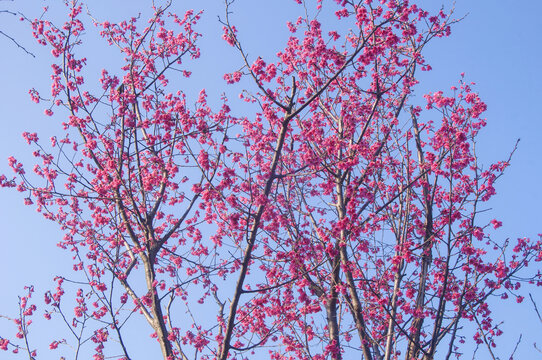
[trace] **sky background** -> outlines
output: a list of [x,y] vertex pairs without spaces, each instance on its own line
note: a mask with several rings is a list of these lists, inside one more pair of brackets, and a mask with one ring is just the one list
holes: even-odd
[[[541,218],[542,134],[541,108],[542,104],[542,0],[456,0],[455,17],[466,17],[453,27],[451,38],[433,40],[425,54],[434,71],[419,74],[420,86],[417,92],[447,90],[459,80],[460,73],[465,72],[467,80],[477,82],[476,89],[488,106],[486,114],[488,124],[479,137],[478,151],[482,162],[487,164],[507,158],[517,139],[521,140],[510,167],[497,185],[497,195],[490,201],[491,215],[504,223],[495,238],[536,237],[542,230]],[[12,154],[22,161],[31,160],[31,149],[21,137],[23,131],[36,131],[45,140],[55,133],[62,119],[43,116],[44,107],[31,102],[27,92],[31,88],[49,90],[50,55],[31,38],[29,28],[13,16],[0,13],[0,30],[15,38],[38,57],[29,56],[4,37],[0,37],[0,131],[0,173],[10,174],[6,159]],[[0,188],[0,271],[2,282],[0,301],[0,315],[14,315],[17,310],[17,297],[28,283],[36,285],[36,298],[41,301],[44,290],[51,287],[54,275],[70,272],[71,256],[54,246],[62,236],[56,224],[46,221],[31,207],[24,206],[22,194]],[[253,58],[259,55],[271,56],[282,47],[285,36],[285,23],[294,4],[292,0],[237,0],[233,19],[237,23],[243,44]],[[194,68],[213,70],[195,72],[194,84],[211,89],[223,88],[222,73],[234,71],[241,60],[220,40],[221,28],[216,16],[223,13],[221,0],[207,0],[208,7],[197,29],[206,36],[200,41],[202,56]],[[496,307],[495,317],[504,319],[507,334],[502,337],[498,350],[503,359],[508,357],[515,345],[519,333],[523,333],[523,340],[517,352],[517,357],[530,359],[540,355],[533,347],[534,342],[542,343],[542,324],[538,322],[529,301],[517,306],[512,300]],[[150,0],[92,0],[89,5],[95,18],[117,21],[149,10]],[[41,7],[49,2],[41,0],[0,1],[0,8],[23,11],[30,19],[39,16]],[[89,53],[89,68],[96,68],[96,78],[102,66],[113,66],[106,52],[93,52],[95,44],[91,41],[86,49]],[[448,10],[453,3],[443,0],[417,1],[430,10],[439,9],[442,3]],[[172,9],[182,11],[189,8],[199,9],[202,5],[195,1],[178,1]],[[13,331],[10,323],[0,320],[0,335]],[[542,308],[542,289],[534,289],[531,292]],[[210,97],[218,98],[219,91],[209,91]]]

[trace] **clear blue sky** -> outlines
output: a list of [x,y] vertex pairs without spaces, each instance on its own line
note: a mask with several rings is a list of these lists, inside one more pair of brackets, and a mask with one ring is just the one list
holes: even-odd
[[[451,37],[434,41],[424,54],[433,66],[432,72],[422,74],[420,91],[446,90],[458,81],[460,72],[465,72],[467,80],[477,82],[476,89],[488,106],[486,114],[488,125],[482,133],[478,147],[483,162],[487,164],[507,157],[519,137],[521,142],[509,169],[497,185],[498,195],[491,201],[492,215],[502,221],[504,226],[495,235],[500,238],[534,237],[542,231],[542,180],[542,118],[540,108],[542,104],[542,0],[456,0],[456,17],[468,16],[453,28]],[[25,284],[36,284],[37,298],[41,300],[43,291],[51,286],[53,275],[69,272],[71,265],[70,255],[56,248],[55,244],[62,235],[55,224],[45,220],[31,207],[24,207],[22,194],[0,189],[0,224],[1,230],[0,273],[3,279],[0,300],[0,314],[15,315],[17,298]],[[31,160],[30,148],[21,137],[23,131],[37,131],[45,139],[54,133],[60,120],[43,116],[43,107],[30,102],[28,90],[33,87],[49,91],[49,56],[32,39],[27,28],[12,16],[1,14],[0,29],[14,37],[39,57],[33,58],[18,49],[6,38],[0,36],[0,82],[0,130],[3,138],[0,144],[0,173],[10,173],[6,157],[14,155],[22,160]],[[284,26],[292,0],[237,0],[235,8],[241,36],[251,55],[271,54],[281,47]],[[232,70],[239,60],[234,53],[219,40],[221,35],[217,15],[222,14],[222,0],[207,1],[199,3],[195,1],[178,1],[179,11],[192,7],[197,10],[204,2],[212,5],[206,12],[198,29],[207,36],[202,40],[203,55],[198,66],[214,69],[196,78],[201,87],[216,89],[222,87],[221,74]],[[531,359],[539,356],[532,344],[537,341],[542,347],[542,326],[535,317],[528,301],[520,306],[510,302],[497,308],[495,317],[504,319],[508,333],[500,339],[499,349],[503,359],[507,358],[515,344],[519,332],[523,332],[523,341],[517,353],[519,358]],[[89,1],[94,14],[97,18],[118,20],[149,9],[150,0]],[[17,0],[13,2],[0,2],[0,6],[10,9],[20,9],[31,18],[39,16],[41,7],[49,2],[40,0]],[[449,9],[451,0],[423,0],[421,5],[437,10],[442,2]],[[542,289],[532,289],[533,295],[542,307]],[[9,326],[5,321],[0,321],[0,335]],[[90,66],[101,68],[100,63],[90,57]],[[141,359],[151,354],[142,348]],[[7,355],[0,352],[0,359]],[[107,57],[101,54],[100,61]]]

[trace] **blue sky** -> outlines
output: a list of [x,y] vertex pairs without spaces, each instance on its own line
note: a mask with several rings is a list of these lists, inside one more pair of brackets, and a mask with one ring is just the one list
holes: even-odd
[[[494,235],[499,238],[536,237],[542,230],[542,192],[540,188],[542,173],[542,119],[540,108],[542,101],[542,79],[540,67],[542,56],[542,1],[534,0],[456,0],[455,13],[457,17],[467,16],[453,28],[451,38],[433,41],[425,54],[434,70],[421,75],[419,92],[445,90],[457,83],[461,72],[465,72],[467,80],[477,82],[476,89],[488,106],[486,114],[488,125],[481,135],[478,147],[481,159],[486,164],[507,158],[517,139],[521,140],[511,166],[497,185],[497,195],[490,203],[492,215],[503,222],[503,227]],[[62,235],[55,224],[45,220],[31,207],[24,207],[22,195],[12,191],[0,190],[0,225],[2,229],[0,260],[0,271],[3,281],[0,299],[0,314],[15,314],[18,295],[25,284],[36,284],[38,300],[50,285],[54,275],[67,272],[71,267],[70,255],[57,249],[55,244]],[[0,58],[0,130],[2,134],[0,145],[0,173],[8,173],[7,156],[14,155],[22,160],[30,160],[30,149],[21,137],[23,131],[36,131],[47,139],[56,129],[55,119],[43,115],[43,107],[30,102],[28,90],[33,87],[49,90],[49,58],[46,51],[35,44],[24,24],[7,14],[0,14],[0,28],[39,56],[35,59],[15,47],[8,39],[0,37],[0,48],[3,54]],[[292,0],[269,1],[257,0],[237,0],[235,19],[239,23],[240,33],[251,55],[271,54],[281,47],[284,26]],[[211,0],[198,29],[207,36],[200,43],[204,51],[198,66],[214,69],[195,79],[203,87],[214,88],[222,86],[222,73],[235,69],[231,64],[240,63],[235,54],[219,40],[221,34],[216,15],[222,14],[222,1]],[[520,331],[524,340],[516,354],[532,359],[537,353],[532,344],[537,341],[542,345],[542,326],[535,317],[530,302],[519,305],[510,302],[496,308],[496,318],[503,318],[508,334],[503,337],[499,345],[503,358],[508,357]],[[94,15],[99,18],[111,17],[115,20],[134,15],[144,9],[148,11],[150,0],[117,0],[113,6],[109,0],[89,1]],[[31,18],[39,16],[41,7],[48,2],[40,0],[0,2],[1,7],[20,9]],[[452,2],[441,0],[426,0],[419,3],[430,9],[439,9],[442,2],[448,9]],[[181,10],[192,7],[198,10],[198,1],[183,1]],[[542,304],[542,290],[532,289],[533,296]],[[99,68],[101,64],[89,55],[90,65]],[[0,335],[8,326],[3,320],[0,324]],[[100,61],[106,56],[100,53]]]

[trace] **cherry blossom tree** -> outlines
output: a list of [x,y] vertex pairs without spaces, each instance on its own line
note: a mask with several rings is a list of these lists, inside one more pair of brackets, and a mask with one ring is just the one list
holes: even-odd
[[[16,177],[1,176],[1,184],[25,193],[25,202],[59,225],[66,235],[58,244],[74,258],[73,272],[55,277],[56,289],[44,293],[45,306],[34,303],[32,286],[19,300],[20,314],[13,320],[18,329],[14,339],[1,337],[1,349],[26,352],[31,360],[40,355],[32,345],[32,315],[41,310],[47,318],[64,324],[71,337],[51,339],[50,351],[69,346],[74,358],[81,358],[91,342],[94,358],[136,359],[138,349],[128,345],[127,334],[134,318],[142,318],[165,359],[340,359],[354,356],[369,360],[450,358],[462,355],[461,344],[470,339],[487,346],[490,353],[501,332],[491,313],[491,299],[522,298],[518,290],[523,282],[541,285],[540,274],[526,266],[542,259],[541,242],[524,239],[502,241],[492,233],[501,223],[484,215],[484,205],[495,193],[494,184],[509,164],[510,158],[484,168],[476,154],[476,138],[485,123],[486,106],[464,76],[449,90],[418,96],[416,72],[432,70],[422,53],[429,42],[450,35],[453,13],[430,14],[406,0],[352,2],[344,0],[329,2],[296,0],[304,15],[287,24],[290,35],[286,45],[273,59],[249,56],[231,14],[237,4],[225,1],[222,37],[240,59],[225,76],[222,103],[209,102],[206,89],[182,91],[176,86],[191,75],[192,64],[200,55],[197,27],[201,12],[174,13],[170,3],[153,7],[154,15],[146,22],[136,17],[117,23],[86,18],[80,1],[67,2],[68,20],[60,26],[43,18],[31,22],[35,39],[53,53],[51,95],[32,89],[29,94],[34,102],[47,104],[45,114],[61,121],[64,130],[45,144],[36,133],[23,133],[37,160],[31,173],[15,158],[8,159]],[[83,49],[88,22],[97,27],[106,45],[117,49],[123,64],[118,71],[104,66],[97,85],[92,83]],[[229,84],[241,85],[240,102],[228,101]]]

